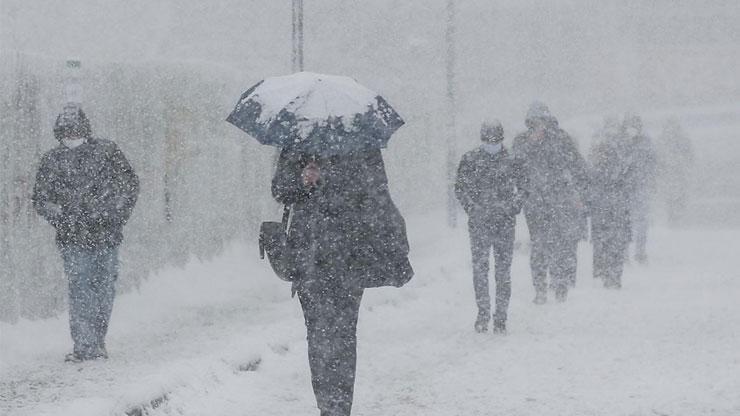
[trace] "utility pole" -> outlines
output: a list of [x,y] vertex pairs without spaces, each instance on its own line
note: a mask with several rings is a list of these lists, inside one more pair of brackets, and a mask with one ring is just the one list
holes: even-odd
[[454,185],[456,173],[456,100],[455,77],[455,64],[456,58],[454,37],[456,32],[455,25],[455,4],[454,0],[447,0],[447,19],[445,39],[446,43],[446,74],[447,90],[446,97],[448,118],[446,127],[447,153],[447,213],[448,225],[452,228],[457,227],[457,203],[454,192]]
[[304,44],[303,25],[303,0],[292,0],[292,68],[293,72],[299,72],[304,70],[304,59],[303,48]]
[[2,52],[3,48],[3,31],[4,23],[3,21],[4,19],[3,0],[0,0],[0,53]]

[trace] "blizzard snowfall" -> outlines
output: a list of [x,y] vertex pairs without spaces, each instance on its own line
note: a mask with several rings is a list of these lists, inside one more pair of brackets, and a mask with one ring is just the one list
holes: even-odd
[[[393,136],[383,154],[390,192],[407,223],[414,277],[405,287],[365,290],[358,326],[358,361],[352,414],[356,416],[740,416],[740,1],[618,0],[440,0],[308,1],[304,1],[224,0],[31,1],[0,0],[0,416],[287,416],[319,414],[310,379],[303,313],[297,299],[257,253],[259,223],[281,218],[270,188],[277,152],[224,121],[245,88],[265,79],[256,98],[264,112],[256,124],[269,125],[285,107],[305,110],[304,137],[319,116],[345,119],[392,104],[406,123]],[[505,148],[526,128],[526,110],[535,99],[546,103],[586,157],[609,116],[641,115],[646,133],[658,143],[667,120],[676,119],[685,130],[696,158],[666,157],[660,162],[682,160],[683,171],[660,169],[646,265],[626,264],[621,290],[608,290],[592,276],[592,248],[588,241],[579,243],[577,284],[564,303],[533,304],[527,229],[520,214],[512,270],[512,295],[505,335],[476,334],[470,244],[463,214],[453,199],[451,180],[462,155],[480,144],[480,122],[496,118],[503,123]],[[68,285],[50,225],[34,209],[32,197],[41,155],[58,144],[53,129],[57,115],[69,102],[82,104],[96,136],[116,141],[141,179],[141,191],[122,243],[118,291],[105,347],[110,357],[73,364],[63,362],[73,348],[68,321]],[[280,88],[284,75],[300,71],[341,75],[334,90],[324,77],[322,93],[300,99]],[[673,229],[664,224],[667,182],[687,196],[688,213]],[[315,75],[303,74],[298,84],[316,87]],[[457,229],[446,226],[453,209],[458,209]]]
[[[651,260],[649,266],[628,265],[622,291],[608,291],[590,277],[590,244],[580,244],[578,284],[565,304],[534,305],[525,240],[516,251],[512,273],[513,289],[508,335],[475,334],[472,327],[475,316],[466,228],[447,230],[441,213],[409,219],[412,259],[417,275],[406,287],[366,290],[360,317],[358,372],[353,413],[359,415],[740,415],[740,262],[736,248],[737,230],[715,228],[653,229],[650,244]],[[138,292],[118,296],[107,343],[110,359],[71,365],[62,361],[71,346],[66,318],[0,325],[0,412],[4,415],[282,415],[313,414],[315,407],[306,357],[305,329],[297,299],[290,299],[290,287],[276,279],[265,262],[259,262],[255,246],[235,245],[209,264],[192,261],[184,270],[172,269],[148,280]],[[517,238],[526,237],[526,229],[520,225]]]

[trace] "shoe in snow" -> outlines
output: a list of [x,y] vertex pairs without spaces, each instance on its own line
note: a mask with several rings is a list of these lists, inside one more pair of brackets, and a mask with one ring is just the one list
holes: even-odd
[[100,346],[99,346],[93,354],[91,354],[91,359],[108,359],[108,354],[105,346],[104,344]]
[[506,326],[505,321],[501,320],[494,320],[493,327],[493,333],[496,334],[505,335],[506,333]]
[[490,316],[486,313],[479,313],[476,319],[474,326],[476,332],[479,333],[484,333],[488,331],[489,317]]
[[621,289],[621,281],[617,280],[609,279],[605,279],[604,282],[604,287],[607,289]]
[[555,290],[555,296],[556,302],[562,303],[566,301],[567,299],[568,290],[567,287],[560,287]]
[[80,363],[84,361],[85,360],[82,356],[78,354],[73,352],[66,355],[64,361],[67,362],[76,363]]
[[533,301],[534,304],[538,305],[542,305],[546,303],[547,301],[547,292],[545,291],[537,291],[536,295]]

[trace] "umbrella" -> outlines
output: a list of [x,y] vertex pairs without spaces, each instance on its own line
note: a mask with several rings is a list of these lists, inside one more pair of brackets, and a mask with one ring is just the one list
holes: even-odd
[[282,148],[291,147],[304,152],[326,155],[345,153],[369,147],[385,148],[391,135],[405,123],[395,110],[379,95],[348,77],[299,72],[288,76],[267,78],[247,90],[241,97],[227,121],[254,137],[261,143]]

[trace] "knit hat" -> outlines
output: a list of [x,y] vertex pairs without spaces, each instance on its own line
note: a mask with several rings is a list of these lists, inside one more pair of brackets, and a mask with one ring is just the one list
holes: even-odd
[[557,124],[557,120],[550,112],[548,106],[541,102],[535,100],[530,106],[527,112],[525,120],[525,125],[529,128],[533,128],[535,120],[542,120],[549,124]]
[[91,130],[91,126],[89,121],[82,109],[76,106],[68,105],[70,106],[65,106],[63,111],[57,118],[53,128],[54,135],[56,139],[61,141],[62,139],[71,137],[90,138],[92,134]]
[[481,125],[480,134],[482,142],[493,143],[497,143],[503,141],[504,137],[504,132],[503,127],[501,122],[497,120],[491,120],[489,121],[484,121]]

